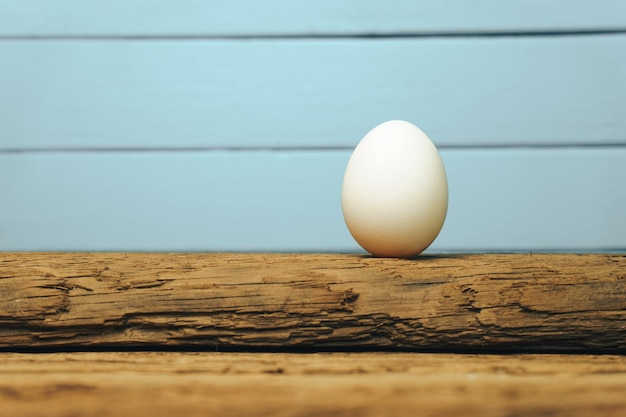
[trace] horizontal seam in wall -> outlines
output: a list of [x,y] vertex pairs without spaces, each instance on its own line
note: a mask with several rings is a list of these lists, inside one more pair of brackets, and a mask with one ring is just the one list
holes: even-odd
[[560,37],[606,35],[619,35],[626,34],[626,28],[608,28],[610,29],[556,30],[500,31],[470,31],[448,32],[408,32],[386,33],[335,33],[323,34],[319,33],[303,34],[222,34],[135,34],[59,34],[55,33],[43,34],[32,34],[0,35],[0,41],[54,41],[58,40],[65,41],[97,41],[101,40],[108,41],[161,41],[166,40],[170,41],[217,40],[327,40],[356,39],[406,39],[429,38],[487,38],[510,37]]
[[[12,148],[0,149],[0,155],[15,154],[75,153],[179,153],[194,152],[198,153],[223,152],[316,152],[339,151],[352,151],[357,143],[353,146],[321,146],[317,147],[311,146],[293,147],[253,147],[249,146],[231,147],[212,146],[208,147],[98,147],[90,148],[70,147],[48,148]],[[626,148],[626,143],[619,144],[534,144],[488,145],[438,145],[437,149],[454,150],[507,150],[526,149],[530,150],[555,149],[607,149],[614,148],[619,149]]]

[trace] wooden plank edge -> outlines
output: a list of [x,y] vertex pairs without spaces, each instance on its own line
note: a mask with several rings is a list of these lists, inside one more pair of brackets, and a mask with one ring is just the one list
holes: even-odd
[[470,415],[491,416],[623,416],[626,412],[626,398],[623,394],[626,383],[626,357],[581,355],[485,355],[371,354],[313,354],[309,355],[190,353],[168,352],[115,353],[104,352],[36,355],[0,353],[0,399],[2,415],[91,416],[149,415],[154,417],[178,415],[193,416],[217,415],[222,416],[414,416],[418,410],[420,416]]
[[206,253],[199,254],[117,253],[0,253],[0,349],[7,351],[106,350],[199,350],[274,351],[391,350],[400,351],[626,353],[626,255],[516,254],[491,254],[424,256],[411,260],[370,258],[359,255]]

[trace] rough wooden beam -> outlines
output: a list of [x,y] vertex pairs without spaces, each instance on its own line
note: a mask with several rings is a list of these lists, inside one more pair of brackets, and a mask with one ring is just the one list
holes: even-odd
[[291,254],[176,254],[0,253],[0,350],[45,349],[191,348],[216,350],[243,349],[385,349],[534,352],[626,352],[626,255],[556,255],[536,254],[425,256],[413,260],[379,259],[355,255]]
[[606,355],[470,355],[403,353],[339,353],[311,354],[136,352],[68,353],[38,354],[0,353],[0,416],[101,416],[187,416],[278,416],[327,417],[356,416],[496,416],[537,417],[626,416],[626,357]]

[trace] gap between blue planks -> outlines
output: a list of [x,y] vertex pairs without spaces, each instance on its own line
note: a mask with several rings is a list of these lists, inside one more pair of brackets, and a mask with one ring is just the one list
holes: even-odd
[[166,0],[112,0],[105,2],[94,0],[31,0],[27,1],[5,1],[0,4],[0,37],[70,37],[95,36],[118,37],[137,36],[141,37],[184,36],[224,37],[235,36],[315,36],[423,34],[520,34],[626,30],[626,3],[620,0],[573,1],[559,0],[510,0],[505,2],[498,0],[454,0],[450,1],[430,0],[372,0],[368,1],[352,0],[321,0],[313,1],[273,0],[261,2],[253,0],[233,0],[226,2],[209,2],[201,0],[186,0],[174,2]]

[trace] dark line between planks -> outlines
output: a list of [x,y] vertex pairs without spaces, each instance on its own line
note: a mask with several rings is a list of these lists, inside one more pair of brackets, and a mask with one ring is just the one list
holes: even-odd
[[465,354],[469,355],[482,354],[507,355],[528,354],[596,355],[626,355],[626,351],[613,348],[609,349],[567,348],[522,348],[518,346],[504,347],[476,347],[448,346],[437,348],[419,348],[364,346],[352,346],[348,345],[334,346],[311,346],[289,347],[263,346],[225,346],[214,344],[208,344],[201,346],[192,344],[175,346],[137,344],[137,345],[83,346],[77,345],[26,347],[28,346],[6,347],[0,348],[0,353],[45,353],[100,352],[205,352],[228,353],[280,353],[301,354],[324,353],[424,353],[447,354]]
[[336,40],[349,39],[403,39],[426,38],[487,38],[510,37],[563,37],[580,36],[619,35],[626,34],[626,28],[610,28],[606,29],[581,29],[504,31],[469,31],[447,32],[425,32],[369,33],[339,33],[325,34],[321,33],[299,34],[214,34],[171,34],[167,35],[152,33],[154,34],[76,34],[68,35],[51,33],[43,34],[0,35],[0,41],[8,40],[13,41],[53,41],[57,40],[64,41],[98,40],[111,41],[171,41],[236,40]]
[[[309,152],[350,151],[354,150],[354,146],[250,146],[228,147],[224,146],[190,147],[71,147],[45,148],[10,148],[0,149],[0,154],[43,154],[48,153],[52,154],[73,153],[187,153],[238,152]],[[506,144],[442,145],[438,145],[437,149],[456,150],[482,150],[555,149],[601,149],[626,148],[626,141],[622,143],[572,144],[559,144],[553,143],[539,144]]]

